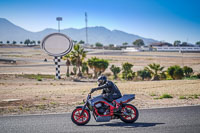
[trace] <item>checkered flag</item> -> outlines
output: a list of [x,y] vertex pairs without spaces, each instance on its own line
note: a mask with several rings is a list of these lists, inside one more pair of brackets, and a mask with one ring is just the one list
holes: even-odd
[[61,79],[60,74],[60,67],[61,57],[56,57],[55,55],[54,60],[56,68],[56,74],[55,79]]

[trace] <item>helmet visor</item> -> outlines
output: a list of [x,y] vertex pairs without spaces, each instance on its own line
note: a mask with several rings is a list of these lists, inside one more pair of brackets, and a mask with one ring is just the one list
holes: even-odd
[[99,85],[100,83],[100,86],[103,82],[103,80],[98,80],[99,81],[97,81]]

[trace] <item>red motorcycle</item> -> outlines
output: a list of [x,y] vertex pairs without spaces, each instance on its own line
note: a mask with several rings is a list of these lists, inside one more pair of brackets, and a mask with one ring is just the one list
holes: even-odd
[[91,111],[93,115],[96,122],[108,122],[112,119],[121,119],[123,122],[128,123],[133,123],[138,119],[139,115],[139,113],[136,107],[127,103],[135,99],[135,95],[133,94],[126,94],[124,95],[120,98],[115,100],[111,103],[110,103],[104,99],[103,99],[101,95],[91,98],[91,94],[89,93],[87,97],[86,101],[84,101],[84,106],[77,106],[74,110],[71,115],[71,118],[72,122],[78,125],[83,125],[87,124],[90,120],[91,117],[90,112]]

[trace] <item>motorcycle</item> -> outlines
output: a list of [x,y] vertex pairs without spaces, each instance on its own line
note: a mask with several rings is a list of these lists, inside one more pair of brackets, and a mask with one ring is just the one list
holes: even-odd
[[90,120],[91,117],[90,112],[91,111],[96,122],[108,122],[112,119],[121,119],[123,122],[128,123],[133,123],[138,119],[139,115],[139,113],[136,107],[128,103],[134,99],[135,99],[135,95],[133,94],[126,94],[124,95],[120,98],[115,100],[111,103],[105,100],[101,95],[93,97],[92,99],[91,94],[90,92],[87,97],[86,101],[84,101],[84,106],[77,106],[76,109],[74,109],[71,115],[71,121],[77,125],[83,125],[87,124]]

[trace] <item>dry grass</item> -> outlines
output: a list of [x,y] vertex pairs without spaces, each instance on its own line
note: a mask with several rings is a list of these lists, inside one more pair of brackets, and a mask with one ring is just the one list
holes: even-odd
[[[11,114],[34,113],[63,112],[67,112],[72,110],[74,106],[82,103],[82,99],[86,97],[91,88],[98,86],[95,82],[74,82],[69,79],[63,79],[59,81],[54,80],[51,78],[47,78],[41,77],[42,81],[37,81],[36,77],[30,78],[30,75],[26,76],[17,76],[14,74],[48,74],[55,75],[55,66],[44,66],[48,64],[53,64],[53,58],[44,53],[41,49],[25,48],[0,48],[0,57],[6,58],[13,59],[11,58],[26,59],[22,61],[17,61],[17,64],[0,63],[0,115]],[[165,107],[170,106],[195,105],[200,104],[200,80],[177,80],[175,81],[145,81],[141,82],[125,81],[115,81],[123,94],[128,93],[132,93],[136,94],[136,98],[132,103],[139,108]],[[136,71],[141,69],[151,63],[158,63],[166,67],[173,65],[186,65],[192,67],[195,72],[200,72],[200,53],[186,53],[182,54],[178,53],[141,52],[131,53],[123,53],[123,55],[103,55],[101,51],[94,51],[97,53],[92,56],[90,52],[87,58],[95,56],[101,58],[108,59],[110,63],[119,66],[126,61],[134,64],[133,70]],[[164,94],[168,94],[174,97],[171,99],[160,99],[158,98]],[[21,101],[15,102],[1,102],[5,99],[21,99]],[[66,71],[66,67],[61,66],[61,74],[65,75]],[[18,67],[16,66],[33,65],[33,67]],[[48,62],[43,62],[43,58],[47,58]],[[100,91],[93,94],[96,95],[100,93]],[[106,72],[111,72],[108,68]],[[180,97],[186,97],[181,99]]]
[[[86,97],[91,88],[98,86],[95,82],[75,82],[66,80],[62,80],[58,81],[51,79],[45,79],[41,81],[19,77],[17,78],[7,75],[7,78],[1,79],[0,82],[0,101],[7,99],[22,99],[22,101],[17,103],[11,102],[6,103],[4,102],[0,102],[1,114],[23,113],[62,112],[71,111],[73,108],[75,106],[82,103],[82,99]],[[194,98],[194,95],[200,96],[200,90],[199,88],[200,84],[200,80],[178,80],[176,81],[145,81],[141,82],[121,81],[117,81],[117,85],[120,89],[123,94],[129,93],[136,94],[136,99],[132,103],[139,108],[146,108],[159,107],[187,105],[200,104],[199,98]],[[170,94],[174,99],[162,99],[154,100],[164,94]],[[178,98],[181,96],[193,96],[193,98],[181,100]],[[92,95],[98,95],[102,91],[98,91]]]

